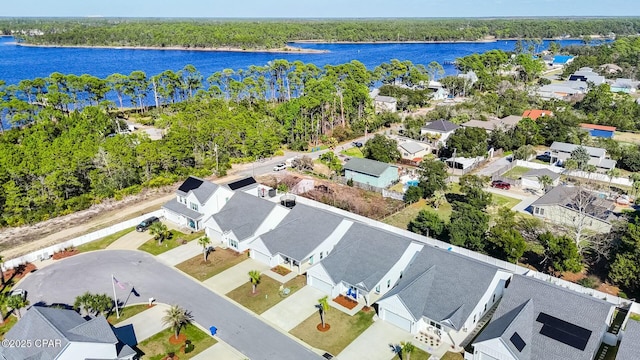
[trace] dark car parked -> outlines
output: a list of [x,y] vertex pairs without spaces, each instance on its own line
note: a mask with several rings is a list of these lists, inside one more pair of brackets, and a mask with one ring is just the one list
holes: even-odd
[[136,226],[136,231],[140,232],[144,232],[145,231],[154,223],[159,221],[159,218],[154,216],[153,216],[142,221],[141,223]]
[[361,146],[362,148],[363,144],[362,142],[353,142],[352,144],[356,147],[360,148]]
[[496,180],[491,183],[491,185],[492,187],[505,190],[510,190],[511,184],[508,183],[500,180]]

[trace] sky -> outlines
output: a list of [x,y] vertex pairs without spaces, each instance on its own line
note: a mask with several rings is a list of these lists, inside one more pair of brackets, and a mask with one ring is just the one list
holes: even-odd
[[190,17],[275,18],[353,18],[380,17],[487,17],[510,16],[640,16],[639,0],[222,0],[36,0],[8,1],[0,6],[0,16],[9,17],[78,17],[93,16],[116,17]]

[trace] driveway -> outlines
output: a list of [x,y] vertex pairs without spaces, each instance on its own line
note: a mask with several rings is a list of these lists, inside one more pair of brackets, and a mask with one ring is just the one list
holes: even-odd
[[[165,304],[156,304],[155,306],[140,313],[115,325],[117,334],[119,329],[128,330],[132,325],[135,336],[135,343],[132,345],[136,345],[168,327],[168,324],[163,324],[162,319],[166,310],[170,307]],[[127,341],[126,343],[131,346],[132,344]]]
[[234,360],[245,360],[246,357],[225,343],[223,342],[218,342],[212,346],[197,355],[192,358],[192,360],[209,360],[213,359]]
[[115,250],[84,253],[65,259],[33,273],[21,282],[21,287],[28,291],[28,298],[31,304],[46,303],[73,304],[75,297],[85,292],[113,294],[112,274],[122,283],[130,284],[123,290],[116,286],[118,298],[124,301],[129,295],[132,284],[139,296],[132,295],[132,302],[146,302],[149,297],[155,297],[158,303],[176,304],[191,312],[195,322],[205,327],[217,326],[219,338],[252,360],[269,359],[295,360],[300,359],[322,359],[317,354],[286,335],[269,326],[258,317],[233,304],[224,298],[212,292],[193,279],[170,267],[164,265],[145,252]]
[[250,258],[226,270],[211,278],[204,281],[203,285],[219,294],[226,294],[250,280],[248,274],[251,270],[256,270],[263,272],[269,269],[269,266]]
[[411,334],[397,327],[379,319],[366,330],[340,353],[336,358],[340,360],[358,360],[362,359],[373,360],[391,360],[395,355],[391,347],[393,345],[399,345],[401,341],[411,341],[416,342]]
[[511,164],[511,161],[509,161],[509,156],[506,156],[491,162],[489,164],[482,168],[476,171],[475,174],[481,176],[490,176],[501,168],[510,164]]
[[526,209],[535,201],[540,198],[540,196],[532,195],[525,195],[516,192],[512,190],[510,191],[489,187],[484,190],[489,192],[514,198],[521,200],[519,203],[514,206],[511,210],[522,213],[530,214]]
[[198,255],[203,255],[203,249],[197,239],[188,242],[187,244],[179,246],[171,250],[165,252],[157,256],[157,259],[168,265],[173,266],[183,262],[192,258]]
[[319,299],[326,295],[326,294],[311,286],[304,286],[304,287],[262,314],[261,316],[270,323],[288,332],[310,316],[317,312],[316,305]]
[[108,250],[135,250],[143,244],[149,240],[153,238],[153,237],[148,230],[144,232],[139,232],[135,230],[123,236],[119,239],[114,242],[107,247]]

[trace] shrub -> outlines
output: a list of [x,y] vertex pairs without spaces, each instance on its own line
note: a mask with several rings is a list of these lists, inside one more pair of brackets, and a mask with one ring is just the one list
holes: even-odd
[[600,284],[600,280],[593,276],[588,276],[577,281],[578,284],[584,287],[593,289],[597,288]]
[[354,182],[352,178],[349,178],[346,183],[348,186],[352,187],[354,186]]
[[423,191],[421,187],[415,186],[409,186],[404,195],[403,199],[405,203],[410,204],[417,202],[421,198],[423,197]]

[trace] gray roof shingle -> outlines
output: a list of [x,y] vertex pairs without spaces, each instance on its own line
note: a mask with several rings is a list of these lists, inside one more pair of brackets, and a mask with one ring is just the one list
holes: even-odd
[[606,221],[610,220],[614,203],[608,200],[600,198],[594,194],[576,187],[560,185],[553,188],[541,197],[532,203],[531,206],[544,206],[557,205],[577,211],[581,211],[588,216],[594,217]]
[[422,129],[425,130],[441,132],[443,133],[453,131],[460,127],[459,126],[453,123],[446,120],[437,120],[425,125]]
[[186,196],[190,191],[194,194],[196,198],[201,204],[205,204],[207,200],[211,197],[218,187],[218,185],[206,180],[202,179],[192,176],[190,176],[178,189],[176,193],[182,196]]
[[177,201],[177,199],[173,199],[165,204],[164,203],[163,208],[179,214],[184,215],[189,218],[196,220],[202,218],[204,215],[201,213],[191,209],[185,205]]
[[533,169],[521,176],[524,178],[533,178],[537,179],[537,178],[545,175],[550,177],[554,181],[560,177],[560,174],[545,168],[540,168],[542,169]]
[[340,216],[336,215],[331,212],[302,204],[298,204],[289,212],[276,228],[260,236],[262,241],[272,254],[281,254],[298,261],[304,261],[306,256],[322,243],[339,225],[344,219]]
[[344,165],[344,169],[373,176],[378,177],[384,173],[389,167],[395,167],[391,165],[386,163],[385,163],[369,159],[361,158],[353,158]]
[[398,144],[403,149],[408,153],[410,154],[414,154],[419,152],[425,150],[425,147],[415,142],[411,141],[405,141]]
[[[607,321],[614,305],[605,301],[546,282],[522,275],[514,275],[491,321],[474,342],[477,343],[496,338],[502,338],[503,342],[512,350],[518,360],[592,360],[600,344],[601,339],[608,326]],[[569,346],[540,333],[543,325],[537,320],[540,313],[544,313],[592,332],[583,350]],[[526,344],[522,352],[517,351],[510,340],[516,331]]]
[[616,360],[637,360],[640,356],[640,322],[630,319],[627,323],[624,332],[618,351],[616,358]]
[[460,330],[464,322],[470,315],[488,289],[496,273],[498,268],[446,250],[430,247],[424,247],[414,258],[396,287],[383,298],[386,298],[397,295],[417,321],[423,316],[442,323],[448,324],[456,330]]
[[400,259],[412,241],[407,238],[373,227],[358,223],[354,223],[329,255],[321,263],[324,268],[335,283],[343,282],[358,287],[366,291],[371,291],[381,281],[384,276]]
[[241,191],[237,191],[233,195],[226,203],[219,212],[213,215],[212,217],[223,231],[233,231],[238,240],[243,240],[253,235],[270,213],[277,205],[273,202],[251,195]]
[[[556,151],[561,152],[570,153],[581,145],[578,145],[560,142],[554,141],[550,148],[552,151]],[[582,146],[587,152],[591,157],[603,157],[606,153],[605,149],[586,146]]]

